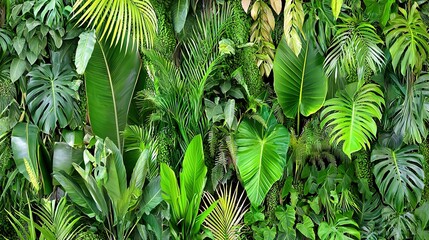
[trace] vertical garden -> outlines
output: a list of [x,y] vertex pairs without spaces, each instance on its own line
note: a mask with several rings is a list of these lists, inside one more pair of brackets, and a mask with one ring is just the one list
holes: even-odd
[[212,239],[220,240],[253,239],[257,240],[316,239],[326,240],[357,239],[406,239],[429,240],[429,63],[429,1],[421,0],[21,0],[0,0],[0,239],[43,240]]

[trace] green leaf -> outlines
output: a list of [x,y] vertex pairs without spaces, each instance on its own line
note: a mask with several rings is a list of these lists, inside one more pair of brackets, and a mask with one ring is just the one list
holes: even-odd
[[14,38],[13,41],[13,46],[17,54],[20,55],[25,46],[25,44],[26,42],[24,38]]
[[381,105],[384,104],[383,94],[380,88],[375,84],[366,84],[359,88],[356,82],[348,85],[345,90],[337,92],[336,97],[328,100],[325,104],[326,108],[322,111],[321,116],[323,120],[320,125],[323,127],[332,127],[330,143],[338,144],[343,141],[343,151],[350,159],[352,153],[356,152],[363,148],[369,148],[371,140],[376,136],[377,130],[377,124],[373,118],[381,119],[382,115],[381,110]]
[[423,64],[429,56],[429,35],[426,24],[423,21],[417,8],[419,3],[415,2],[408,13],[405,9],[399,8],[400,14],[392,14],[389,24],[384,30],[384,34],[386,35],[386,43],[392,56],[392,64],[395,69],[399,68],[402,75],[406,77],[406,72],[407,68],[411,68],[414,73],[418,74],[422,69]]
[[347,217],[341,215],[337,215],[335,221],[328,223],[323,221],[319,226],[318,231],[318,235],[321,240],[342,239],[350,240],[355,239],[360,239],[360,235],[359,228],[358,224],[353,220]]
[[418,153],[418,146],[412,145],[395,150],[385,147],[378,147],[371,152],[371,160],[374,164],[373,172],[375,177],[376,183],[385,202],[392,206],[396,211],[401,212],[406,206],[406,202],[409,202],[413,208],[420,202],[422,191],[424,187],[424,172],[422,166],[423,156]]
[[54,61],[59,61],[59,58],[52,56],[53,61],[53,65],[49,64],[44,64],[33,69],[28,75],[30,79],[27,86],[28,95],[26,100],[31,114],[34,121],[42,130],[45,133],[50,134],[56,128],[57,124],[62,128],[67,126],[74,116],[73,111],[79,107],[76,100],[76,92],[72,87],[80,81],[75,80],[76,74],[70,68],[61,66],[59,65],[62,64]]
[[296,226],[296,227],[305,237],[313,240],[315,239],[314,226],[313,222],[308,216],[304,215],[303,218],[303,223],[298,223]]
[[145,187],[145,188],[142,194],[143,198],[142,197],[140,212],[149,215],[152,210],[159,205],[162,201],[161,191],[160,182],[160,178],[158,177],[154,179]]
[[276,217],[280,222],[281,229],[280,227],[278,230],[286,233],[285,238],[285,240],[288,239],[296,239],[296,232],[294,227],[295,223],[295,209],[291,206],[287,205],[285,210],[284,208],[278,207],[275,212]]
[[104,143],[106,148],[105,151],[111,153],[106,156],[107,158],[106,162],[107,174],[108,178],[105,184],[106,188],[105,188],[110,198],[116,207],[117,204],[123,197],[127,188],[127,178],[125,166],[123,162],[122,155],[120,151],[117,147],[111,140],[107,138]]
[[188,146],[186,151],[182,165],[183,168],[180,174],[180,186],[186,189],[186,195],[190,202],[195,194],[202,195],[203,190],[205,183],[207,168],[205,165],[204,158],[202,138],[201,135],[196,135],[198,136],[194,137]]
[[225,120],[226,123],[229,128],[231,128],[234,120],[235,114],[234,116],[235,110],[235,100],[233,99],[229,99],[225,106],[224,110]]
[[119,46],[113,47],[103,42],[98,41],[95,46],[92,56],[88,63],[85,74],[86,89],[88,104],[88,110],[91,126],[94,134],[103,138],[108,137],[122,150],[123,142],[119,132],[123,131],[127,122],[128,113],[135,87],[140,73],[141,63],[137,49],[131,50],[130,48],[126,51],[121,51]]
[[39,170],[38,165],[39,161],[38,158],[40,153],[39,150],[39,146],[38,135],[39,131],[37,126],[27,123],[18,123],[14,128],[12,132],[11,141],[13,156],[16,166],[19,171],[33,186],[37,190],[41,189],[40,188]]
[[265,107],[261,112],[261,117],[265,120],[266,128],[260,123],[254,119],[245,120],[239,125],[236,141],[238,147],[237,158],[237,167],[239,171],[242,182],[245,188],[250,201],[252,205],[257,206],[261,204],[267,193],[273,184],[281,178],[286,162],[286,153],[288,148],[290,137],[289,133],[285,127],[277,123],[275,118]]
[[23,74],[25,71],[27,66],[27,62],[24,60],[18,58],[14,58],[11,63],[10,68],[10,78],[12,82],[14,82],[20,78]]
[[67,173],[67,174],[71,174],[74,168],[73,167],[72,163],[80,164],[83,160],[83,149],[77,149],[72,147],[68,144],[63,142],[57,142],[54,144],[53,153],[53,171],[56,172],[63,171]]
[[180,212],[178,203],[180,196],[180,192],[178,183],[174,172],[167,164],[163,163],[161,163],[160,168],[161,187],[162,193],[162,198],[171,206],[172,210],[173,211],[177,213],[177,215],[180,215]]
[[76,51],[75,60],[76,70],[78,74],[82,74],[86,71],[85,70],[93,52],[95,44],[96,44],[96,39],[95,32],[93,31],[88,31],[81,33],[79,36],[79,40],[78,45]]
[[173,7],[172,14],[173,12],[173,18],[174,28],[177,34],[178,33],[183,29],[183,28],[185,24],[187,16],[189,9],[190,4],[189,0],[178,0]]
[[337,19],[341,11],[341,8],[343,4],[343,0],[331,0],[331,6],[334,18]]
[[317,53],[317,50],[312,47],[309,42],[304,42],[304,47],[298,57],[294,54],[292,50],[288,47],[283,37],[276,51],[274,63],[274,88],[281,106],[285,115],[290,118],[294,118],[299,114],[306,116],[314,113],[320,109],[324,102],[327,91],[327,79],[323,70],[323,57]]

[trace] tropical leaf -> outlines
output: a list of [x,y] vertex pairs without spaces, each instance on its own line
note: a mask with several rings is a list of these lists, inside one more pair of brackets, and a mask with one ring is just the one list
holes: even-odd
[[328,54],[325,60],[324,67],[327,75],[331,77],[332,73],[336,79],[352,74],[357,74],[359,80],[363,79],[366,67],[370,69],[375,73],[379,72],[385,63],[385,59],[383,51],[377,46],[384,43],[378,35],[374,26],[366,22],[362,22],[355,18],[347,17],[349,18],[343,18],[344,23],[336,25],[337,30],[333,42],[328,50]]
[[418,153],[418,147],[413,145],[394,150],[386,147],[378,147],[373,150],[371,154],[371,160],[374,164],[374,168],[373,172],[375,177],[376,182],[384,201],[397,211],[400,212],[406,207],[406,203],[410,203],[412,207],[415,207],[420,200],[422,191],[424,186],[424,173],[422,165],[423,156]]
[[27,123],[18,123],[14,128],[12,132],[11,141],[13,156],[16,166],[19,171],[32,185],[37,192],[40,188],[40,181],[39,176],[40,176],[38,167],[39,161],[39,144],[38,135],[39,131],[37,126]]
[[190,0],[177,0],[176,3],[174,3],[172,10],[173,16],[173,20],[175,32],[178,33],[182,30],[185,24],[187,17],[190,5]]
[[125,192],[127,188],[127,176],[125,167],[121,152],[117,147],[110,139],[106,138],[104,142],[105,146],[105,150],[103,151],[106,155],[106,164],[107,178],[105,181],[105,188],[111,200],[116,207],[123,197],[124,199]]
[[318,231],[318,235],[321,240],[340,240],[342,239],[347,240],[360,239],[360,233],[358,229],[358,225],[355,221],[350,218],[340,215],[336,215],[336,220],[330,223],[322,222],[319,226]]
[[305,215],[303,217],[303,222],[301,223],[297,223],[296,228],[307,238],[314,240],[315,238],[314,228],[314,224],[310,217],[309,217]]
[[27,67],[27,63],[26,61],[19,58],[14,58],[11,63],[10,68],[10,79],[14,82],[20,78],[23,74],[25,71]]
[[96,43],[96,39],[95,32],[93,31],[88,31],[81,33],[79,36],[79,40],[78,45],[76,51],[75,59],[76,71],[79,75],[84,73],[88,63],[90,59]]
[[392,56],[392,64],[395,69],[399,68],[402,75],[405,76],[408,68],[417,74],[422,70],[423,62],[429,57],[429,34],[426,26],[422,19],[418,10],[417,11],[418,3],[414,2],[409,12],[402,8],[398,8],[401,14],[392,14],[389,24],[384,30],[384,34],[386,35],[386,43]]
[[149,0],[119,0],[115,1],[93,0],[77,0],[74,5],[73,9],[75,16],[79,16],[78,25],[88,24],[91,28],[96,30],[97,36],[101,36],[100,41],[106,39],[110,39],[110,46],[120,44],[121,49],[124,45],[127,50],[130,46],[133,48],[137,46],[143,48],[144,44],[150,47],[153,43],[154,38],[157,30],[157,19],[156,14]]
[[80,164],[83,160],[83,150],[78,148],[74,148],[72,147],[68,144],[64,142],[57,142],[54,144],[53,151],[53,159],[52,157],[53,165],[53,171],[64,171],[69,174],[74,170],[72,163]]
[[343,151],[350,159],[352,153],[358,151],[363,148],[370,148],[370,141],[376,136],[377,130],[377,124],[373,118],[381,119],[382,115],[380,108],[384,103],[383,94],[379,87],[375,84],[365,84],[359,88],[357,83],[351,83],[344,90],[337,92],[336,97],[326,101],[325,108],[320,115],[323,119],[321,123],[321,127],[333,127],[330,142],[338,145],[341,142],[343,142]]
[[64,2],[61,0],[36,0],[35,3],[33,10],[34,10],[34,15],[37,17],[48,26],[52,28],[59,27],[61,27],[63,23],[64,19],[63,19],[65,14],[63,12],[65,7],[64,6]]
[[331,6],[333,14],[335,19],[337,19],[341,11],[341,8],[343,4],[343,0],[331,0]]
[[141,207],[139,211],[148,215],[150,214],[150,212],[162,202],[161,190],[160,183],[160,178],[158,177],[152,180],[144,189],[142,195],[143,197],[141,203]]
[[303,8],[301,0],[286,0],[284,10],[284,24],[283,28],[286,42],[289,47],[296,56],[299,56],[302,47],[302,43],[300,34],[305,37],[302,26],[303,28],[305,14]]
[[88,63],[85,73],[85,84],[87,96],[89,117],[92,129],[96,135],[104,138],[109,137],[121,150],[123,145],[123,140],[120,136],[120,132],[123,131],[127,122],[129,109],[133,95],[139,76],[141,65],[141,61],[137,50],[130,48],[124,52],[120,50],[119,46],[111,47],[104,42],[97,41],[91,58]]
[[327,91],[327,79],[323,71],[323,57],[317,53],[317,50],[313,48],[309,42],[304,42],[304,48],[297,57],[288,46],[284,38],[282,38],[277,50],[274,63],[274,88],[278,97],[279,102],[285,115],[290,118],[294,118],[300,114],[307,116],[314,113],[320,109],[324,102]]
[[[204,224],[213,234],[215,239],[223,239],[236,240],[240,239],[240,230],[242,226],[241,222],[242,222],[244,214],[247,212],[245,201],[246,199],[244,191],[238,197],[238,184],[234,191],[231,186],[221,185],[216,191],[218,198],[218,203],[211,213],[204,219]],[[205,191],[204,200],[204,209],[210,208],[216,201],[214,197],[209,193]]]
[[416,221],[415,217],[412,213],[407,211],[405,212],[398,212],[390,207],[384,207],[382,213],[383,219],[383,223],[385,226],[386,232],[385,236],[389,239],[397,240],[406,239],[411,239],[411,236],[415,236],[415,231]]
[[286,234],[284,240],[289,240],[296,239],[296,232],[294,227],[295,223],[295,210],[293,206],[287,205],[285,210],[284,208],[278,207],[275,212],[276,217],[280,222],[281,229],[280,230]]
[[272,185],[281,178],[286,162],[286,154],[289,144],[290,135],[285,127],[277,123],[275,117],[264,107],[260,114],[266,122],[266,127],[253,119],[249,119],[245,120],[240,124],[236,138],[236,142],[238,147],[237,158],[237,166],[241,180],[246,190],[249,199],[252,205],[259,206],[262,202]]
[[50,134],[56,128],[57,124],[62,128],[66,127],[71,122],[73,117],[77,117],[73,113],[78,107],[77,102],[78,96],[77,91],[80,85],[81,81],[75,79],[76,75],[74,71],[68,67],[63,67],[60,62],[59,53],[52,53],[53,64],[44,64],[34,68],[30,71],[28,75],[30,79],[27,86],[27,104],[34,122],[39,126],[44,133]]
[[384,27],[387,23],[389,19],[391,13],[391,9],[392,5],[397,1],[394,0],[364,0],[365,6],[366,6],[365,11],[365,12],[372,21],[378,21]]

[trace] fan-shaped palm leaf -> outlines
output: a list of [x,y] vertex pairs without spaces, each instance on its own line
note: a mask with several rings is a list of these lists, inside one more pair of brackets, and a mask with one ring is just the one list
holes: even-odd
[[236,139],[238,148],[237,157],[237,165],[242,181],[252,205],[259,206],[264,199],[266,194],[274,183],[281,178],[286,161],[286,153],[288,148],[290,137],[289,133],[285,127],[277,123],[275,117],[266,108],[262,108],[260,116],[266,121],[264,125],[253,119],[249,119],[242,122],[239,127]]
[[323,120],[320,127],[329,126],[333,126],[330,143],[338,144],[343,141],[343,150],[350,158],[352,153],[364,148],[370,147],[370,140],[376,136],[377,128],[376,122],[373,118],[381,119],[382,115],[380,109],[382,104],[384,104],[383,94],[379,87],[375,84],[366,84],[359,88],[358,83],[351,83],[344,90],[337,92],[336,97],[329,100],[325,103],[326,108],[322,111],[321,116]]
[[376,32],[376,28],[369,23],[363,22],[358,23],[356,18],[345,18],[343,24],[336,25],[337,31],[325,61],[324,65],[327,75],[331,75],[334,74],[335,79],[348,74],[357,73],[359,79],[363,78],[364,68],[368,67],[375,73],[381,69],[385,61],[383,51],[378,46],[378,44],[383,44],[383,42]]
[[417,11],[418,4],[416,1],[409,12],[404,9],[398,8],[402,15],[394,14],[384,32],[386,35],[386,42],[389,47],[390,52],[392,56],[392,64],[395,69],[400,65],[400,71],[403,76],[405,76],[407,68],[411,67],[415,74],[421,71],[423,63],[429,55],[429,34],[426,26],[422,19],[418,10]]
[[386,147],[378,147],[372,151],[371,157],[371,161],[375,164],[373,172],[375,177],[376,183],[382,195],[385,202],[387,203],[399,212],[403,210],[408,201],[414,208],[420,200],[424,185],[423,181],[424,177],[424,173],[422,165],[423,156],[418,153],[418,147],[413,145],[394,150]]
[[111,40],[111,45],[115,45],[119,44],[128,48],[130,44],[130,40],[133,42],[132,47],[137,46],[143,47],[144,42],[147,46],[151,46],[157,30],[157,20],[156,15],[149,0],[77,0],[73,7],[76,16],[81,15],[78,20],[78,25],[86,24],[95,30],[101,38],[100,40],[105,38]]

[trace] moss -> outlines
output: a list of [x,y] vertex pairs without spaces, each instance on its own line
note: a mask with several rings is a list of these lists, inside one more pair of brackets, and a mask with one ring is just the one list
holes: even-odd
[[429,143],[426,141],[425,141],[419,145],[419,150],[422,155],[423,155],[424,159],[423,163],[423,167],[425,175],[424,184],[424,188],[422,197],[423,201],[429,201]]
[[14,98],[16,94],[16,90],[14,86],[10,81],[6,80],[1,80],[0,78],[0,113],[7,107]]
[[12,167],[12,153],[10,145],[8,142],[2,142],[4,143],[0,143],[0,176],[1,176],[5,175],[7,170]]
[[175,132],[168,127],[164,127],[160,132],[158,136],[158,150],[157,161],[160,163],[165,163],[170,165],[174,163],[171,160],[175,157],[173,156],[174,152],[173,152],[176,148],[174,144],[174,139],[176,138],[175,133]]
[[154,42],[154,49],[159,52],[167,59],[172,59],[175,50],[176,44],[176,40],[173,26],[171,18],[168,10],[170,5],[169,1],[159,0],[153,0],[151,2],[157,16],[158,24],[158,32],[156,35]]
[[272,187],[267,194],[266,199],[266,211],[265,209],[266,214],[264,214],[268,216],[269,221],[273,223],[275,220],[276,219],[275,214],[275,210],[279,204],[280,192],[280,186],[279,182],[276,182]]
[[233,0],[231,4],[232,4],[233,18],[233,24],[228,25],[227,29],[226,30],[226,36],[237,44],[243,44],[248,42],[250,35],[249,36],[249,31],[251,24],[251,20],[250,16],[245,13],[241,5],[241,0]]

